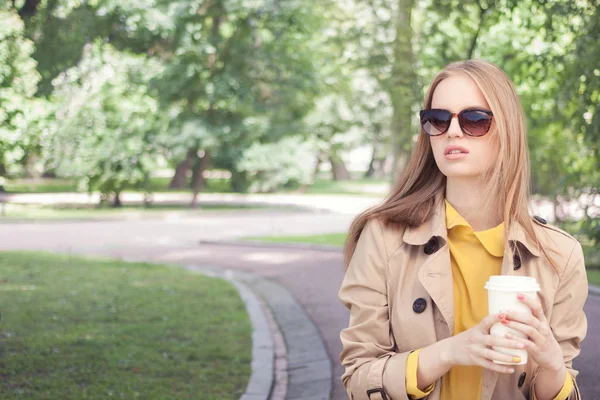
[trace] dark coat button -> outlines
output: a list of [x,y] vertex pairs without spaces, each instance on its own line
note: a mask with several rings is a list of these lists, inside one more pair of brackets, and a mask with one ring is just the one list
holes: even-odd
[[513,257],[513,269],[516,270],[517,270],[521,268],[521,259],[518,254],[515,254]]
[[534,216],[534,219],[540,223],[545,225],[546,223],[547,225],[547,221],[543,218],[538,216]]
[[413,304],[413,311],[416,313],[422,313],[426,308],[427,304],[426,300],[422,298],[419,298],[415,300]]
[[525,381],[526,377],[526,372],[523,372],[520,376],[518,383],[518,388],[521,388],[523,385]]
[[436,252],[437,250],[437,240],[434,238],[432,238],[425,244],[424,249],[425,254],[430,255]]

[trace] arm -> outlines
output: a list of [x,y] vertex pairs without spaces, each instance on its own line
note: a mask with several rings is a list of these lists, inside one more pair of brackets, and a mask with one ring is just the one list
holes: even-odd
[[[553,399],[561,388],[560,383],[565,381],[566,372],[570,374],[572,378],[573,388],[567,396],[559,400],[581,400],[575,379],[579,371],[572,369],[572,360],[580,353],[580,346],[587,333],[587,320],[583,309],[588,293],[588,285],[582,248],[580,244],[576,243],[561,278],[557,291],[549,324],[562,352],[563,364],[556,369],[548,369],[540,368],[534,377],[532,384],[532,398],[539,400]],[[559,382],[559,387],[554,389],[554,393],[547,389],[557,385]]]
[[533,377],[529,396],[530,400],[580,400],[580,395],[575,379],[578,372],[572,369],[572,360],[580,353],[580,344],[586,335],[587,329],[587,321],[583,308],[588,292],[587,276],[585,270],[581,245],[576,243],[560,279],[551,315],[548,321],[538,299],[533,299],[519,294],[518,299],[531,308],[532,314],[511,311],[507,311],[508,326],[518,330],[525,334],[527,338],[515,338],[525,345],[530,355],[539,366]]
[[[395,400],[408,400],[404,379],[406,360],[409,352],[397,353],[391,331],[388,310],[386,271],[388,258],[381,227],[378,221],[372,219],[366,225],[361,234],[339,292],[340,301],[350,310],[350,319],[348,328],[344,329],[340,335],[343,347],[340,358],[345,370],[342,379],[349,397],[355,400],[366,400],[370,398],[366,391],[382,389],[385,393],[387,398]],[[372,392],[370,400],[381,400],[383,395],[379,392]]]

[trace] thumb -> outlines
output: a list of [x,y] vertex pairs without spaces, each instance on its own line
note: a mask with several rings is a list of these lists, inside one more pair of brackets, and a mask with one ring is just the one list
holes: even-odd
[[481,321],[480,326],[484,333],[489,334],[491,328],[495,323],[500,322],[499,317],[498,319],[498,314],[493,314],[487,316]]

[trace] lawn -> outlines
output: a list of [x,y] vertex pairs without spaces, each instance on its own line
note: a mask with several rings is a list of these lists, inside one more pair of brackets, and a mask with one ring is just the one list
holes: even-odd
[[326,234],[306,236],[282,236],[260,237],[251,237],[247,240],[257,241],[279,243],[302,243],[337,246],[343,246],[344,242],[346,238],[346,234],[332,233],[334,234]]
[[377,179],[355,179],[343,181],[336,181],[329,179],[317,179],[313,184],[309,185],[304,193],[309,194],[331,194],[356,195],[379,196],[385,196],[389,190],[389,180]]
[[[344,194],[378,196],[386,194],[389,189],[389,181],[384,179],[368,179],[358,178],[346,181],[335,181],[328,178],[318,178],[315,182],[307,187],[305,194]],[[19,179],[6,181],[5,188],[6,192],[23,193],[43,193],[78,192],[77,180],[43,178],[35,180],[31,179]],[[161,177],[152,177],[147,186],[129,186],[124,189],[128,192],[176,192],[191,193],[190,189],[179,189],[173,190],[169,189],[171,178]],[[204,193],[231,193],[230,179],[208,178],[205,182]],[[282,193],[296,193],[298,188],[282,190]]]
[[4,400],[29,398],[41,400],[65,400],[123,398],[128,399],[238,399],[245,389],[251,372],[251,326],[244,305],[233,286],[225,281],[196,274],[174,267],[28,252],[0,252],[0,398]]
[[[5,185],[6,192],[27,193],[44,193],[75,192],[80,191],[78,187],[77,180],[69,179],[39,178],[41,179],[22,179],[8,180]],[[138,185],[134,186],[130,185],[125,188],[125,191],[140,192],[150,191],[151,192],[182,192],[189,193],[192,189],[184,189],[170,190],[169,186],[171,179],[163,177],[153,177],[147,186]],[[231,192],[230,188],[229,179],[206,179],[203,191],[207,193],[214,192]]]
[[207,204],[202,204],[197,208],[193,209],[186,205],[153,205],[149,207],[145,207],[141,205],[127,205],[119,208],[105,207],[100,208],[96,207],[88,207],[80,206],[66,207],[10,204],[4,205],[4,215],[0,214],[0,223],[3,221],[10,221],[16,219],[38,220],[71,219],[116,219],[130,217],[147,217],[158,216],[170,212],[183,212],[187,215],[199,214],[208,211],[221,211],[242,210],[259,209],[266,208],[261,206],[247,205]]

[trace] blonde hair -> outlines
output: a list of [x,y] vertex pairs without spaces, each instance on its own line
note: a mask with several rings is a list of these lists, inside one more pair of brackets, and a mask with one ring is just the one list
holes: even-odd
[[[536,236],[528,209],[530,173],[525,117],[514,86],[507,74],[494,64],[480,60],[469,60],[450,63],[434,77],[425,97],[424,108],[431,108],[433,94],[438,84],[448,77],[463,74],[473,80],[483,94],[494,116],[491,132],[498,144],[499,154],[495,165],[483,174],[485,192],[481,193],[483,206],[489,207],[498,206],[504,222],[504,246],[508,248],[508,234],[512,223],[518,222],[556,268]],[[434,158],[429,138],[421,129],[415,147],[406,167],[402,172],[393,188],[382,204],[366,211],[356,217],[351,226],[344,250],[345,265],[348,266],[360,235],[367,221],[376,217],[385,223],[397,223],[409,227],[416,227],[430,219],[437,208],[435,196],[445,191],[446,178],[439,169]]]

